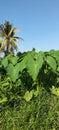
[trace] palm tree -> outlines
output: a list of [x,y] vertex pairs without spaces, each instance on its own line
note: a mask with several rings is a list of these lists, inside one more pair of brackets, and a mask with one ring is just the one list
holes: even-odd
[[7,20],[5,23],[0,25],[0,40],[1,38],[0,43],[0,52],[4,51],[5,53],[5,55],[7,55],[12,52],[13,54],[15,48],[17,51],[17,48],[16,41],[17,43],[19,39],[23,39],[20,37],[18,37],[14,36],[16,32],[20,31],[19,30],[15,28],[12,27],[12,23],[11,25]]

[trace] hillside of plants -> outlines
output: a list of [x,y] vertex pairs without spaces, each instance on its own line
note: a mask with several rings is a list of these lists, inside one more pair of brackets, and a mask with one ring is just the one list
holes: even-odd
[[39,51],[41,52],[36,52],[34,47],[32,50],[33,51],[23,52],[24,53],[18,52],[15,57],[15,50],[17,51],[18,48],[16,44],[19,40],[23,40],[23,38],[15,36],[15,33],[19,31],[19,29],[13,27],[13,25],[8,21],[7,20],[4,24],[0,24],[0,130],[59,130],[59,50],[51,50],[47,52]]
[[49,52],[45,52],[39,51],[41,52],[30,51],[23,53],[18,53],[15,57],[12,53],[2,58],[0,58],[0,130],[59,130],[59,50],[55,51],[56,50],[50,50]]

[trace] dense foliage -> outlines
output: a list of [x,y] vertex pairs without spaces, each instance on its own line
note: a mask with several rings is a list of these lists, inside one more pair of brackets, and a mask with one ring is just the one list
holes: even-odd
[[23,53],[24,54],[19,53],[18,56],[15,56],[11,54],[3,58],[0,58],[0,128],[1,126],[0,130],[11,130],[9,129],[16,130],[59,130],[59,51],[52,50],[48,52],[38,52],[38,53],[34,51]]

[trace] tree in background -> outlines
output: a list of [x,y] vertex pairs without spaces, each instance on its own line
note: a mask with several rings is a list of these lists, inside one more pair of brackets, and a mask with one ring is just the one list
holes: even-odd
[[21,37],[17,37],[16,38],[15,33],[19,31],[18,29],[14,28],[13,29],[12,23],[11,25],[9,21],[4,22],[6,23],[0,25],[0,52],[4,52],[5,54],[5,56],[12,52],[13,54],[15,49],[17,50],[17,46],[16,43],[17,41],[18,43],[19,39],[23,39]]

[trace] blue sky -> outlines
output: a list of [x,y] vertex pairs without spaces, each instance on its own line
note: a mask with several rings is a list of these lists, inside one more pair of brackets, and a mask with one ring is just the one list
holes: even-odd
[[58,50],[59,48],[59,0],[9,0],[11,1],[7,0],[0,0],[0,24],[5,23],[3,22],[8,21],[14,24],[13,25],[13,26],[20,29],[20,31],[21,32],[17,33],[17,36],[21,36],[24,40],[25,41],[21,41],[17,44],[19,48],[19,51],[28,51],[33,49],[31,48],[35,48],[37,52],[38,51],[48,51],[52,49]]

